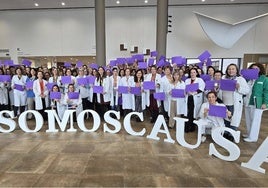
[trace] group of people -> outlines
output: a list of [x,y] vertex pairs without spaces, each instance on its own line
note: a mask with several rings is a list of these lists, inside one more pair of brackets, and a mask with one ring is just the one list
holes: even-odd
[[[72,109],[76,111],[76,116],[83,110],[92,109],[98,112],[101,118],[107,110],[113,110],[120,111],[122,116],[132,111],[140,112],[149,115],[151,124],[155,122],[159,114],[163,114],[168,124],[169,128],[174,128],[175,122],[174,117],[179,116],[189,119],[185,127],[185,132],[190,132],[195,130],[194,120],[201,119],[206,122],[203,133],[206,134],[206,128],[211,128],[219,126],[226,126],[236,131],[240,125],[244,105],[246,121],[247,132],[244,136],[246,142],[253,142],[257,141],[261,122],[262,111],[267,109],[268,101],[268,79],[265,75],[263,64],[255,63],[248,68],[259,70],[259,78],[252,80],[247,80],[240,75],[239,68],[234,64],[228,65],[225,74],[211,66],[201,68],[195,65],[183,66],[171,66],[159,67],[153,65],[144,69],[139,69],[135,64],[131,66],[125,65],[110,67],[101,67],[95,68],[85,65],[71,68],[63,67],[47,69],[46,67],[33,68],[24,66],[12,67],[6,67],[4,66],[0,68],[0,78],[3,75],[10,75],[11,80],[5,79],[0,79],[0,101],[0,110],[14,110],[15,118],[25,110],[38,110],[43,116],[46,121],[47,118],[44,110],[48,108],[56,110],[61,119],[66,109]],[[210,115],[209,111],[210,105],[226,106],[226,117],[218,117]],[[236,81],[235,89],[232,91],[221,89],[220,84],[222,79]],[[215,81],[214,87],[209,89],[205,86],[207,81]],[[223,135],[229,140],[233,140],[231,134],[227,132]],[[60,93],[60,97],[51,97],[51,93]],[[78,93],[77,97],[71,97],[70,93]],[[69,77],[69,82],[63,81],[63,77]],[[164,97],[160,98],[156,97],[160,92]],[[152,82],[150,89],[145,86]],[[93,81],[89,82],[79,80],[92,80],[93,77]],[[28,118],[31,119],[32,115],[28,113]],[[206,78],[201,76],[206,74]],[[183,91],[179,95],[178,91]],[[97,91],[96,88],[102,88]],[[140,121],[138,117],[136,121]]]

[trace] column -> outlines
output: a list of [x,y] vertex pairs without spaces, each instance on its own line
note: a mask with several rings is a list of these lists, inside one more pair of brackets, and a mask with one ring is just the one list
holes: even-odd
[[156,42],[156,49],[158,53],[158,59],[161,55],[165,55],[166,57],[166,50],[167,32],[168,12],[168,0],[157,0],[157,25]]
[[96,63],[101,66],[105,66],[106,64],[106,43],[105,24],[105,0],[95,0],[95,24],[96,42]]

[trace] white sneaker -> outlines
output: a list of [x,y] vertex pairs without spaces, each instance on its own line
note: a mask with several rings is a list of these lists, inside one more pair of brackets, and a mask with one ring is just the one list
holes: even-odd
[[243,139],[244,138],[248,138],[248,134],[242,134]]
[[257,142],[257,140],[253,140],[249,138],[244,138],[243,140],[246,142]]
[[205,143],[206,137],[206,136],[202,136],[201,139],[202,144],[204,141]]

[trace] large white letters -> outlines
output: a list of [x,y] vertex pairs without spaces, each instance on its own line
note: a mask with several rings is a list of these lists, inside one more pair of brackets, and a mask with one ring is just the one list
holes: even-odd
[[[157,135],[158,133],[162,133],[166,134],[167,138],[163,140],[166,142],[172,143],[176,143],[175,142],[171,137],[166,123],[163,115],[159,115],[156,121],[150,134],[150,135],[147,136],[147,138],[156,140],[160,140],[160,139]],[[165,130],[161,129],[160,129],[163,124],[164,129]]]
[[266,137],[266,139],[264,141],[252,157],[247,163],[241,163],[241,166],[244,167],[257,171],[261,173],[265,173],[265,169],[261,168],[260,166],[263,162],[267,162],[268,164],[268,137]]
[[[12,111],[3,110],[5,111],[0,111],[0,128],[0,132],[5,133],[9,133],[15,130],[16,126],[16,122],[13,120],[9,118],[4,117],[4,114],[8,114],[11,118],[14,118],[14,112]],[[3,124],[9,127],[9,129],[4,129],[1,125],[2,124]]]
[[234,138],[235,142],[238,143],[239,143],[240,133],[240,131],[235,131],[229,128],[225,127],[218,127],[213,129],[212,130],[212,138],[216,143],[224,148],[229,152],[229,156],[224,156],[217,151],[213,143],[210,143],[209,151],[209,155],[214,155],[219,158],[226,161],[234,161],[238,159],[240,155],[240,150],[238,146],[232,142],[226,139],[221,135],[226,131],[230,132]]
[[[78,126],[82,131],[87,132],[95,132],[99,127],[101,122],[99,114],[93,110],[86,110],[82,111],[78,116],[77,119]],[[91,113],[91,114],[93,118],[93,126],[91,130],[86,128],[84,120],[85,113],[88,113],[86,112]]]
[[132,113],[127,114],[124,119],[124,127],[127,132],[131,135],[136,136],[142,136],[144,135],[146,131],[144,127],[140,132],[138,132],[134,131],[131,126],[131,116],[133,115],[137,115],[141,120],[142,122],[143,120],[143,113],[134,112],[130,112]]
[[[42,128],[44,121],[42,116],[38,111],[32,110],[27,110],[29,111],[24,111],[19,117],[18,121],[20,128],[24,131],[29,133],[33,132],[37,132]],[[28,125],[26,119],[27,121],[27,115],[28,113],[32,113],[34,115],[36,123],[36,126],[34,130],[29,129]]]
[[104,115],[104,118],[105,122],[110,122],[108,123],[112,125],[116,128],[114,130],[110,129],[106,123],[103,124],[103,131],[105,132],[114,133],[118,133],[121,129],[121,125],[120,121],[115,119],[110,116],[111,113],[117,116],[115,117],[118,119],[120,119],[120,112],[112,110],[109,110],[111,111],[107,111]]

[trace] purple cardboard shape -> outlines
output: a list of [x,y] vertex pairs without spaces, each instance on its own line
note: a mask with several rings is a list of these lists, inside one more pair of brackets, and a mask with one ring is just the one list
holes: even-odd
[[32,89],[33,87],[33,82],[35,81],[30,81],[26,82],[26,85],[25,85],[27,89]]
[[50,92],[50,99],[61,99],[61,92]]
[[149,58],[148,62],[148,66],[152,66],[154,63],[155,59],[153,58]]
[[32,62],[26,59],[25,58],[22,62],[22,64],[28,67],[30,67],[32,63]]
[[81,78],[77,78],[77,81],[78,85],[87,85],[88,84],[88,80],[85,76],[85,78],[83,77]]
[[88,84],[94,84],[96,79],[96,77],[91,75],[92,76],[87,76],[88,82]]
[[214,90],[215,86],[215,81],[213,80],[208,80],[210,81],[206,81],[205,84],[205,90]]
[[138,95],[142,94],[141,93],[141,87],[131,87],[131,94]]
[[141,69],[147,69],[147,63],[145,62],[138,62],[138,68]]
[[71,77],[72,76],[61,76],[61,83],[64,84],[70,84],[72,82]]
[[211,77],[210,76],[206,74],[203,74],[199,76],[201,77],[199,78],[203,79],[204,82],[211,80]]
[[79,92],[68,92],[68,98],[71,99],[78,99],[79,97]]
[[236,87],[236,85],[237,81],[235,80],[226,79],[222,79],[220,82],[220,88],[221,90],[230,91],[235,91]]
[[227,108],[225,106],[213,105],[210,104],[209,106],[209,110],[208,115],[210,116],[214,116],[224,118],[226,118],[227,112]]
[[160,92],[152,94],[154,95],[154,99],[159,100],[165,100],[165,92]]
[[161,67],[165,66],[165,60],[163,59],[159,60],[157,63],[157,67]]
[[250,80],[254,80],[258,79],[259,75],[259,70],[257,69],[242,69],[241,72],[241,74],[245,79]]
[[76,67],[79,68],[83,67],[83,62],[81,61],[77,61]]
[[117,60],[110,60],[110,66],[113,67],[117,65]]
[[143,89],[146,90],[155,90],[155,82],[153,81],[144,81],[143,84]]
[[126,58],[125,59],[126,63],[129,65],[133,64],[135,60],[133,57],[128,57]]
[[126,59],[124,58],[118,58],[116,59],[118,64],[118,65],[122,65],[126,63]]
[[118,93],[122,93],[125,94],[129,93],[129,87],[127,86],[118,86]]
[[16,90],[23,91],[24,91],[24,86],[23,85],[15,84],[14,85]]
[[14,66],[14,64],[13,60],[4,60],[4,65],[7,66]]
[[144,61],[144,54],[134,54],[136,55],[132,55],[132,58],[135,60],[140,61]]
[[203,53],[198,56],[198,59],[202,62],[209,58],[211,55],[208,50],[205,50]]
[[93,86],[93,93],[103,93],[103,86]]
[[98,71],[99,65],[95,63],[91,63],[93,64],[90,64],[90,68],[95,69],[97,69]]
[[174,64],[178,65],[182,65],[183,64],[183,60],[182,56],[176,56],[172,57],[172,64],[176,63]]
[[151,51],[150,54],[151,57],[157,57],[158,53],[157,51]]
[[185,90],[183,89],[172,89],[171,92],[171,96],[175,98],[184,98],[185,96]]
[[0,82],[11,82],[11,76],[9,75],[0,75]]
[[70,62],[65,62],[64,65],[64,67],[68,68],[73,66],[71,64]]
[[199,84],[197,83],[192,83],[194,84],[190,84],[186,85],[186,87],[185,91],[188,92],[194,92],[198,90],[199,88]]

